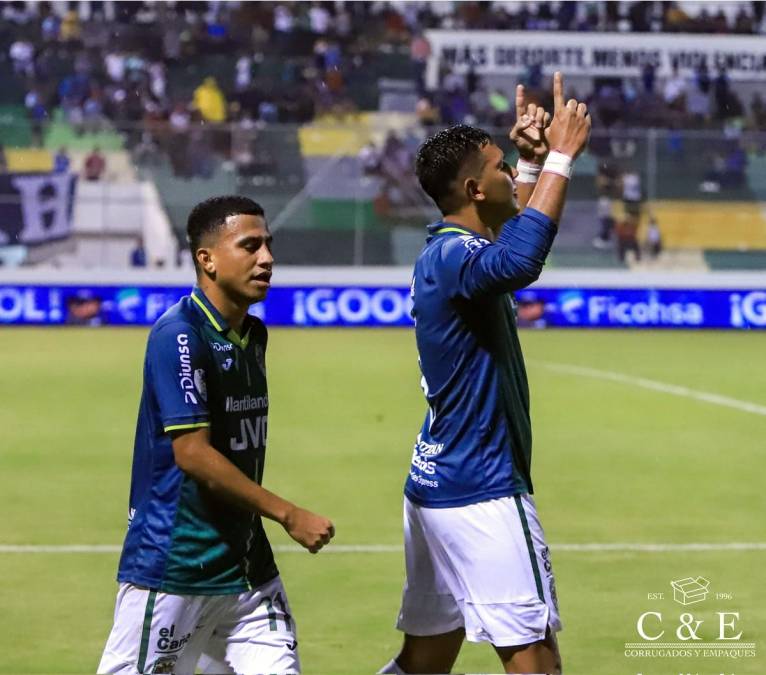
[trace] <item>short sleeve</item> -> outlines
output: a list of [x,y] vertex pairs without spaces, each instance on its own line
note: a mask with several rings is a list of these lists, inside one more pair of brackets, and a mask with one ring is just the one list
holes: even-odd
[[209,426],[209,414],[207,402],[207,386],[208,352],[204,343],[190,325],[179,322],[162,326],[151,335],[147,350],[147,374],[155,394],[164,431],[168,432]]

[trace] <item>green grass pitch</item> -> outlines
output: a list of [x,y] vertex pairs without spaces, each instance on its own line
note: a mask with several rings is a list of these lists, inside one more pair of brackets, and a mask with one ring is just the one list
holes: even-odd
[[[766,550],[627,551],[555,549],[562,544],[766,542],[766,415],[637,386],[635,377],[656,381],[766,406],[766,335],[752,333],[526,331],[522,334],[530,380],[535,444],[533,462],[538,508],[551,545],[565,630],[559,638],[567,674],[766,673]],[[126,524],[130,464],[146,331],[129,329],[4,329],[0,333],[3,373],[0,379],[0,545],[120,544]],[[401,491],[415,436],[424,414],[412,332],[405,330],[272,330],[268,358],[271,410],[265,485],[335,520],[338,545],[401,544]],[[0,673],[94,673],[111,623],[115,594],[116,553],[0,553]],[[403,579],[403,555],[398,551],[373,553],[278,553],[278,560],[298,623],[302,659],[306,673],[372,673],[392,657],[401,639],[393,627]],[[698,633],[707,643],[718,636],[716,612],[738,611],[742,641],[756,642],[756,657],[639,658],[625,655],[625,642],[639,642],[635,621],[647,610],[663,614],[664,641],[675,641],[681,612],[704,621]],[[673,601],[670,581],[690,576],[710,579],[710,594],[704,602],[684,607]],[[456,672],[498,672],[498,662],[488,645],[465,644]],[[552,369],[551,362],[623,374],[629,379],[615,381]],[[269,527],[274,545],[291,543],[277,527]],[[659,632],[654,617],[647,622],[648,633]]]

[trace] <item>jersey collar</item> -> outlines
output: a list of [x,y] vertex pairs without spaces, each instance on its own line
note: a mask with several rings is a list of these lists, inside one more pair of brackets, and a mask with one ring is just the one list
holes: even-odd
[[466,228],[444,221],[438,221],[427,226],[428,228],[429,239],[435,236],[449,233],[456,234],[475,236],[476,233]]
[[249,343],[250,335],[250,319],[249,315],[245,317],[245,330],[242,336],[238,335],[230,326],[223,317],[198,286],[195,286],[191,293],[191,299],[194,305],[204,314],[206,318],[214,328],[231,342],[245,349]]

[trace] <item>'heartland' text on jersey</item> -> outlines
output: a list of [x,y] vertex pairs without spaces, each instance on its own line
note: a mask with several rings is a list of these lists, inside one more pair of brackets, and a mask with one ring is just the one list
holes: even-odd
[[429,226],[429,235],[415,265],[412,284],[413,312],[422,378],[421,382],[429,409],[414,448],[405,493],[410,500],[424,507],[455,507],[533,491],[530,470],[532,442],[527,378],[516,326],[513,293],[538,279],[558,228],[556,224],[541,212],[528,208],[507,223],[494,243],[464,228],[440,221]]

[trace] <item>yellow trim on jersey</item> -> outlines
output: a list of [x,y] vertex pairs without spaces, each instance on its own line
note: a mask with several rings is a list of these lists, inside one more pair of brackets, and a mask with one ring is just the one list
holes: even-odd
[[200,299],[199,299],[192,290],[191,297],[202,310],[213,325],[219,332],[223,330],[222,328],[210,311]]
[[164,432],[183,430],[199,428],[207,427],[211,426],[209,422],[202,422],[198,423],[189,424],[173,425],[164,427]]
[[444,227],[436,231],[435,234],[440,234],[452,232],[458,233],[466,235],[476,235],[476,233],[472,233],[471,231],[464,229],[456,227]]
[[243,349],[246,349],[249,343],[250,335],[250,331],[246,332],[244,336],[240,337],[233,329],[230,329],[226,336],[231,342],[237,345]]
[[[246,349],[249,343],[250,336],[248,331],[245,335],[241,337],[231,328],[226,335],[226,338],[230,341],[243,349]],[[203,311],[214,327],[217,331],[221,332],[223,329],[209,310],[201,300],[192,292],[191,297]]]

